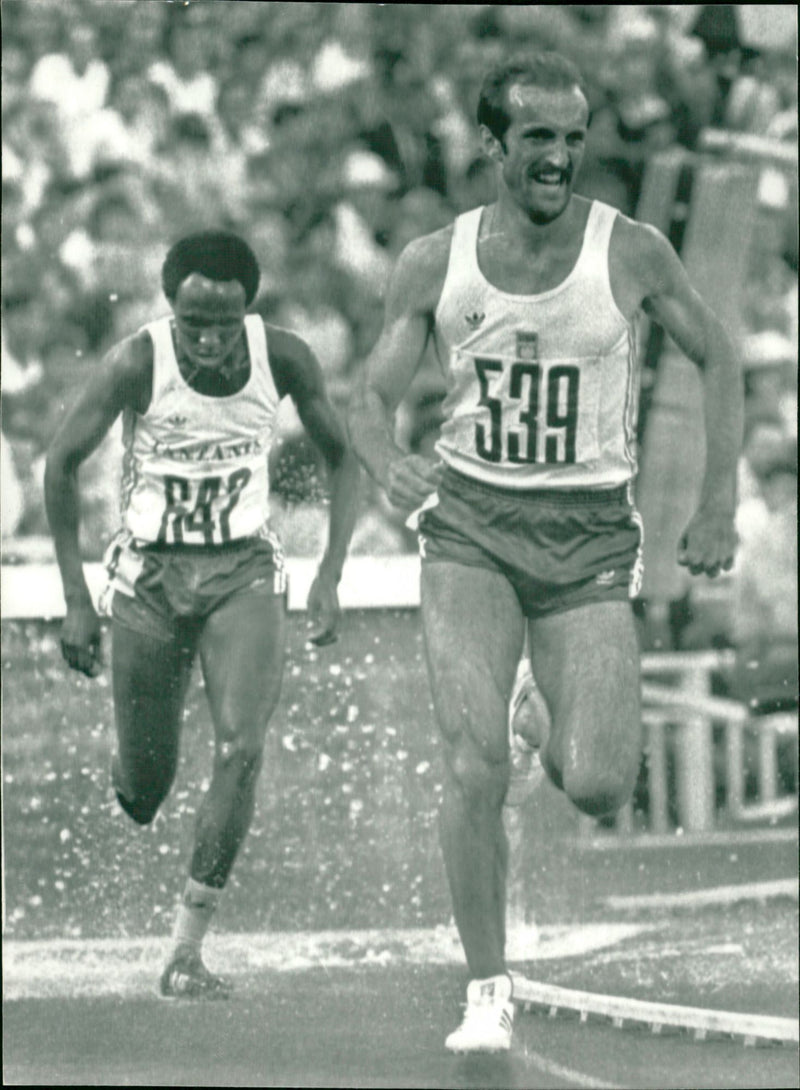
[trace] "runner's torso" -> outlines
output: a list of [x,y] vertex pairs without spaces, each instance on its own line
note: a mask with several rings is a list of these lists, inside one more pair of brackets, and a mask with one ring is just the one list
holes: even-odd
[[617,210],[594,201],[587,220],[581,251],[571,273],[554,288],[535,295],[514,295],[492,286],[478,267],[477,242],[484,208],[474,209],[455,220],[447,273],[436,312],[435,341],[447,384],[443,424],[437,451],[446,464],[471,477],[492,484],[520,489],[610,487],[629,481],[636,472],[635,430],[638,395],[635,327],[622,316],[612,294],[609,273],[609,245]]
[[265,329],[261,318],[251,314],[244,319],[251,375],[241,391],[226,397],[212,397],[195,392],[180,373],[173,345],[170,318],[163,318],[144,327],[153,342],[153,375],[151,403],[143,415],[127,409],[123,417],[124,456],[121,500],[124,525],[133,538],[146,543],[218,545],[257,534],[269,519],[269,484],[267,460],[273,437],[279,399],[269,362]]

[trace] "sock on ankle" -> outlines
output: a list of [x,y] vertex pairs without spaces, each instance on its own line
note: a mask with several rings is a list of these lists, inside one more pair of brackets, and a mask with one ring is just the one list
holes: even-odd
[[187,881],[175,921],[172,934],[174,948],[187,948],[199,951],[222,893],[222,889],[207,886],[189,877]]

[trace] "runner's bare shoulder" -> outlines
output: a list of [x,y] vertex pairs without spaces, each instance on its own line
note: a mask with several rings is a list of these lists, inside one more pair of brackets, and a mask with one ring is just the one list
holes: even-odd
[[653,226],[637,221],[618,213],[614,223],[609,256],[609,268],[614,296],[621,311],[628,317],[660,283],[676,258],[669,242],[660,230]]
[[147,331],[142,329],[123,339],[109,349],[104,358],[102,366],[107,382],[113,386],[120,401],[125,405],[142,414],[147,411],[152,393],[154,350],[152,339]]
[[424,313],[432,315],[436,309],[446,277],[453,234],[453,225],[448,226],[411,241],[400,254],[393,272],[387,294],[387,310],[398,313]]

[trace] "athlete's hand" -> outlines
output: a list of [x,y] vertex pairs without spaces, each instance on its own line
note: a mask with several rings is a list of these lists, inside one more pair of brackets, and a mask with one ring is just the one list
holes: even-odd
[[338,630],[341,612],[338,599],[337,587],[338,581],[321,568],[310,587],[307,602],[308,622],[310,630],[308,638],[314,645],[323,646],[334,643],[338,640]]
[[66,616],[61,629],[61,649],[63,657],[71,668],[93,678],[101,673],[103,666],[101,650],[101,628],[99,619],[91,602],[82,602],[68,605]]
[[693,517],[680,540],[678,550],[678,563],[689,568],[690,572],[695,575],[703,573],[713,578],[723,571],[728,571],[732,568],[738,539],[734,523],[734,512],[727,510],[708,509],[701,507]]
[[442,464],[419,455],[408,455],[394,461],[389,468],[385,488],[388,497],[391,503],[406,513],[413,511],[421,506],[424,502],[439,486],[443,472]]

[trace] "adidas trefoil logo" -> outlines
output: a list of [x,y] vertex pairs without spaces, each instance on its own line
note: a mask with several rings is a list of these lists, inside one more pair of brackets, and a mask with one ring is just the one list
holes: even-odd
[[476,311],[471,314],[466,315],[465,319],[470,329],[474,330],[478,329],[485,319],[485,313]]
[[178,428],[186,425],[188,421],[188,417],[187,417],[177,413],[167,417],[166,421],[170,426]]

